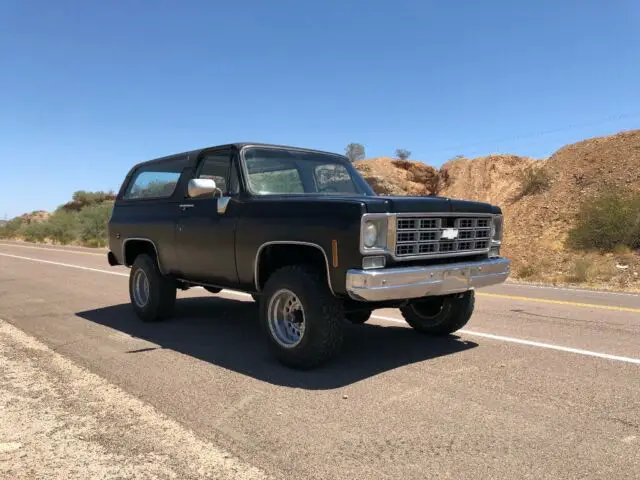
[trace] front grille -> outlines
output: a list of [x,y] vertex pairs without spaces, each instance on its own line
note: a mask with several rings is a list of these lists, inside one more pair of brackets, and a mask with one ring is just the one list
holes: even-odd
[[413,216],[397,218],[396,229],[396,242],[395,251],[396,257],[420,257],[474,254],[488,252],[491,244],[491,217],[450,216],[435,217],[427,217]]

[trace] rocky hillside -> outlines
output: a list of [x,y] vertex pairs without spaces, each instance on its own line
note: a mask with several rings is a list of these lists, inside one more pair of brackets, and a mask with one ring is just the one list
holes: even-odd
[[396,160],[386,157],[382,157],[354,162],[356,167],[378,194],[387,195],[415,195],[420,196],[432,194],[438,187],[439,175],[436,169],[423,163],[404,160]]
[[[399,166],[389,159],[375,159],[369,165],[367,159],[356,164],[378,192],[409,195],[432,194],[486,201],[500,205],[504,210],[506,224],[504,253],[514,260],[514,277],[554,283],[584,283],[602,287],[640,289],[640,255],[624,248],[617,249],[616,253],[600,254],[568,248],[567,239],[569,231],[574,227],[580,206],[600,193],[621,190],[640,191],[640,129],[611,136],[591,139],[563,147],[547,159],[539,160],[513,155],[494,155],[472,159],[456,159],[447,163],[437,172],[429,166],[417,162],[413,169],[428,172],[435,172],[437,182],[430,175],[428,183],[420,185],[409,179],[406,165]],[[537,191],[523,195],[524,174],[535,171],[547,182]],[[403,185],[402,179],[410,180]]]

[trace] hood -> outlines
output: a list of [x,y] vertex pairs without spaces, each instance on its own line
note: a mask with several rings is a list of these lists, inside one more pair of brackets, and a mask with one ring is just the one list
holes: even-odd
[[451,199],[446,197],[415,197],[393,196],[377,196],[375,197],[366,197],[367,211],[371,213],[435,213],[439,212],[446,213],[490,213],[497,214],[501,213],[501,209],[488,203],[462,200]]
[[271,196],[255,197],[250,205],[261,205],[274,204],[274,213],[282,213],[286,210],[291,211],[303,211],[309,214],[317,214],[322,211],[340,215],[360,214],[365,212],[372,213],[497,213],[501,213],[500,208],[487,203],[438,197],[382,196],[327,195],[306,195]]

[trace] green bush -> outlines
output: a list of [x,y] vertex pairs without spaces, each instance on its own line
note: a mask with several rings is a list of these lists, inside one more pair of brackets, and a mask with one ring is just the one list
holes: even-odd
[[580,207],[577,224],[569,233],[569,245],[575,248],[589,250],[612,251],[617,248],[626,247],[634,249],[640,248],[640,192],[627,192],[614,189],[610,189],[584,202]]
[[62,210],[58,210],[49,218],[48,223],[49,237],[53,242],[65,245],[71,243],[76,239],[78,232],[78,222],[75,214]]
[[21,218],[18,217],[8,221],[7,223],[0,227],[0,238],[5,239],[10,239],[15,237],[23,226],[23,222]]
[[32,222],[28,224],[24,224],[18,232],[27,242],[42,242],[48,237],[49,231],[48,224],[45,220],[41,222]]
[[107,241],[107,226],[109,217],[113,206],[107,202],[102,204],[89,206],[84,208],[77,214],[78,228],[78,235],[81,242],[89,246],[101,247],[106,245]]
[[521,187],[520,192],[521,197],[540,193],[549,189],[551,185],[551,178],[544,166],[534,166],[532,165],[527,168],[520,174],[519,179]]

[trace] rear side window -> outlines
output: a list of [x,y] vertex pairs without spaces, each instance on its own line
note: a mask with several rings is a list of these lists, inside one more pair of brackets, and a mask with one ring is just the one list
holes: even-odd
[[185,163],[185,159],[180,159],[163,162],[142,167],[136,171],[128,187],[123,196],[124,199],[167,198],[171,196],[174,192]]

